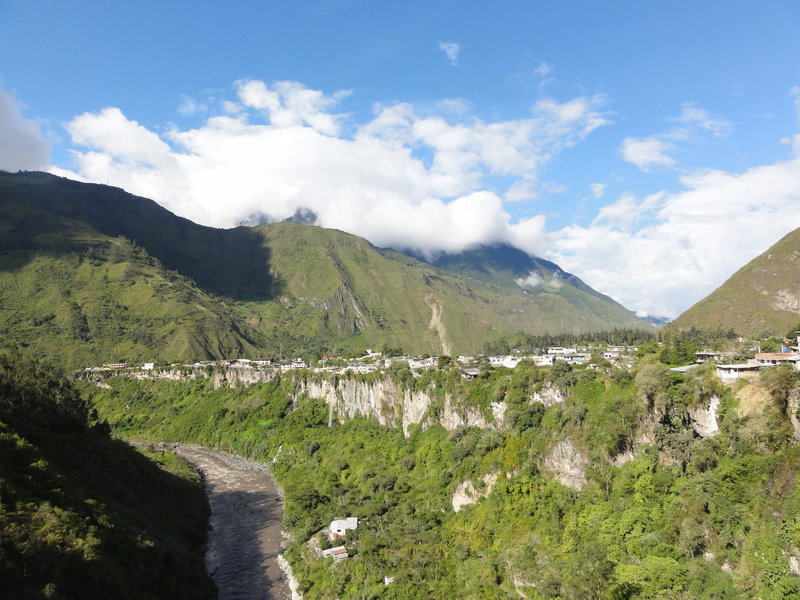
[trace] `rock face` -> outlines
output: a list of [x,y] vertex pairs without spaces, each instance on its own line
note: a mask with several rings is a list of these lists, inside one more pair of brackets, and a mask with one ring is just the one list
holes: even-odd
[[701,406],[689,407],[688,411],[692,420],[691,424],[696,433],[702,437],[708,437],[716,434],[719,430],[719,426],[717,418],[717,414],[720,404],[720,400],[718,396],[713,396],[710,400],[708,407]]
[[323,400],[331,409],[333,415],[338,419],[348,419],[358,415],[374,418],[382,426],[402,426],[404,433],[408,437],[410,426],[416,424],[426,427],[438,423],[446,429],[453,430],[463,427],[503,428],[507,405],[502,402],[490,404],[491,416],[487,417],[478,406],[460,406],[449,393],[436,394],[433,390],[408,390],[389,378],[366,382],[353,378],[317,376],[296,380],[296,395],[305,394],[309,397]]
[[454,512],[459,512],[465,506],[473,504],[480,498],[485,498],[489,496],[493,488],[500,478],[501,474],[500,472],[483,475],[482,479],[484,486],[482,491],[477,490],[471,479],[467,480],[456,486],[451,499]]
[[113,371],[109,370],[82,372],[76,376],[102,387],[107,378],[118,376],[123,376],[131,379],[146,380],[183,381],[201,379],[210,379],[214,388],[227,387],[242,387],[270,381],[276,377],[278,371],[270,368],[259,368],[231,366],[225,367],[205,368],[179,367],[153,370],[139,370]]
[[539,391],[534,391],[531,395],[530,402],[537,402],[542,404],[546,407],[564,403],[565,399],[564,395],[560,389],[548,381],[544,383],[543,388]]
[[587,481],[586,476],[587,459],[574,445],[569,439],[565,438],[552,447],[544,459],[542,467],[551,472],[560,483],[575,490],[580,490]]

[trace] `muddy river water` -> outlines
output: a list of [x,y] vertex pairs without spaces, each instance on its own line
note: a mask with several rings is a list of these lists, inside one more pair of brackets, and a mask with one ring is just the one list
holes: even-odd
[[281,542],[281,522],[283,507],[280,491],[264,465],[223,452],[197,446],[179,445],[173,449],[203,472],[211,511],[210,526],[206,566],[219,590],[219,600],[288,600],[292,598],[289,586],[278,564],[277,559]]

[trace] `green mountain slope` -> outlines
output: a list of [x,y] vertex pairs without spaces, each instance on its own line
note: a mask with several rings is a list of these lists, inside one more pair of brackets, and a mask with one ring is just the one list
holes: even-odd
[[93,422],[91,405],[69,382],[54,375],[51,370],[30,360],[0,354],[0,552],[0,597],[11,599],[147,599],[168,598],[216,599],[215,589],[203,566],[203,549],[206,537],[208,509],[200,479],[183,461],[167,454],[157,458],[177,474],[169,473],[121,441],[110,438],[105,425]]
[[642,327],[642,322],[618,304],[593,292],[587,292],[565,279],[552,278],[537,290],[455,274],[390,250],[379,250],[361,238],[337,231],[286,223],[277,223],[256,228],[271,251],[271,268],[282,291],[282,302],[240,304],[244,315],[271,339],[291,332],[330,346],[343,338],[366,345],[399,347],[418,352],[475,352],[487,341],[508,333],[580,332],[620,326]]
[[784,237],[774,245],[740,269],[714,292],[690,308],[667,326],[666,331],[680,331],[695,328],[707,330],[733,330],[741,335],[783,335],[800,321],[800,228]]
[[[475,269],[457,269],[452,260],[445,270],[390,250],[381,250],[351,234],[291,222],[223,230],[200,226],[172,214],[151,201],[105,186],[79,183],[41,173],[0,174],[0,335],[69,366],[115,361],[178,360],[336,351],[342,349],[387,346],[412,352],[447,353],[476,352],[488,341],[519,333],[574,333],[618,327],[641,327],[643,323],[623,307],[552,265],[508,248],[504,251],[520,265],[494,268],[502,276],[484,277]],[[513,283],[517,273],[529,278],[534,270],[542,285]]]
[[431,263],[435,266],[465,276],[515,289],[535,290],[539,287],[554,289],[559,283],[565,283],[572,287],[601,299],[613,302],[610,298],[597,292],[573,275],[564,271],[556,264],[540,258],[531,256],[519,249],[505,244],[498,244],[491,246],[482,246],[456,254],[444,254]]

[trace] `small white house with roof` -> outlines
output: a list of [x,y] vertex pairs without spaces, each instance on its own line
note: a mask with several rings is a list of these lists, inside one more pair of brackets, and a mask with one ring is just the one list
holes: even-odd
[[348,517],[344,519],[336,519],[331,522],[329,528],[331,533],[331,537],[334,538],[345,536],[347,530],[353,530],[357,529],[358,523],[358,517]]

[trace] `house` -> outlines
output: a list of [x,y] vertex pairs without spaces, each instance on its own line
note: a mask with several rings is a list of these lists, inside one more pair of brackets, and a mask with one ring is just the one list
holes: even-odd
[[571,355],[576,353],[578,349],[574,348],[554,347],[547,347],[547,354],[552,356],[563,355]]
[[147,362],[149,363],[143,363],[142,367],[140,368],[143,370],[153,370],[155,366],[155,363],[151,362]]
[[323,557],[333,557],[334,562],[339,562],[348,558],[349,558],[347,550],[345,546],[338,546],[332,548],[326,549],[322,551]]
[[586,364],[590,362],[591,358],[591,354],[583,353],[580,354],[574,353],[566,355],[556,355],[556,360],[563,360],[571,364]]
[[730,383],[739,379],[743,379],[752,380],[758,378],[759,372],[763,365],[753,362],[743,364],[717,365],[716,369],[716,373],[723,383]]
[[514,369],[521,360],[523,360],[519,357],[507,356],[490,356],[489,359],[490,364],[495,367],[501,366]]
[[105,363],[104,365],[103,363],[103,368],[108,369],[125,369],[128,367],[127,363]]
[[340,537],[345,535],[347,530],[353,530],[357,529],[358,523],[358,517],[348,517],[344,519],[336,519],[331,522],[329,527],[332,538]]
[[300,369],[304,369],[309,368],[309,364],[300,358],[296,358],[289,364],[285,364],[281,365],[281,371],[286,371]]
[[480,375],[480,368],[462,368],[461,370],[462,378],[465,379],[472,380],[476,378]]
[[755,361],[759,364],[765,366],[772,366],[787,363],[791,364],[797,371],[800,365],[800,354],[794,353],[759,353],[755,355]]

